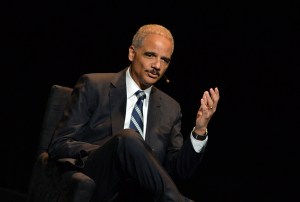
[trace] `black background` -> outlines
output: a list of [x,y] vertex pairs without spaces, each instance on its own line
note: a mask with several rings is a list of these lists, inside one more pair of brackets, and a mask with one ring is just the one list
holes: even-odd
[[299,68],[299,1],[269,2],[265,1],[221,2],[211,1],[207,2],[169,1],[154,2],[110,1],[91,1],[87,2],[67,1],[11,1],[2,5],[1,35],[1,144],[0,148],[1,156],[0,196],[9,192],[26,197],[38,143],[40,130],[48,95],[51,85],[56,84],[72,87],[81,74],[92,72],[117,72],[128,65],[127,53],[133,35],[140,26],[147,23],[156,23],[164,25],[170,29],[175,39],[175,50],[171,64],[166,74],[171,81],[168,85],[162,80],[156,85],[181,103],[183,114],[183,133],[188,134],[193,127],[195,115],[203,92],[211,87],[218,87],[221,95],[218,109],[209,126],[209,142],[203,163],[193,178],[187,181],[179,182],[179,187],[185,195],[197,201],[231,201],[296,201],[299,184],[299,153],[298,149],[299,123],[298,107],[299,99],[299,77],[297,73]]

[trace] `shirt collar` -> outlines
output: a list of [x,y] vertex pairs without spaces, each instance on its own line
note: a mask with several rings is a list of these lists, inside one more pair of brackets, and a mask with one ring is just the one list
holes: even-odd
[[[139,87],[132,78],[129,72],[131,67],[129,67],[126,72],[126,83],[127,95],[127,99],[131,97],[135,94],[136,91],[141,90]],[[146,95],[146,99],[148,99],[150,94],[150,92],[152,88],[152,86],[150,86],[150,87],[144,90],[142,91],[144,91]]]

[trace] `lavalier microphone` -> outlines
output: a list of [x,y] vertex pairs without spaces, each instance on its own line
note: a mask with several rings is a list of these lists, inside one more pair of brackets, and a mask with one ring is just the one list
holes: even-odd
[[166,83],[170,83],[170,81],[167,77],[167,76],[164,75]]

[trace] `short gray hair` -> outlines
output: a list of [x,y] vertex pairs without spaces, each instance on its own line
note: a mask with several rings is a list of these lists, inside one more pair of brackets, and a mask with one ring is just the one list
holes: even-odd
[[172,53],[174,49],[174,39],[171,32],[165,27],[161,25],[155,24],[149,24],[141,26],[135,34],[132,40],[132,45],[137,48],[139,48],[141,45],[145,37],[150,34],[157,34],[167,38],[168,39],[172,42],[172,44],[173,48]]

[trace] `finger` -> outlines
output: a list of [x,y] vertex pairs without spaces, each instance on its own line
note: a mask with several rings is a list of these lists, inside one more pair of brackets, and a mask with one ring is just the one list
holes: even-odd
[[201,112],[202,117],[206,118],[210,118],[208,117],[213,113],[209,112],[212,110],[210,109],[209,108],[206,101],[204,100],[206,99],[201,99],[201,108],[200,106],[201,110],[202,114]]
[[201,104],[200,109],[201,107],[203,111],[208,111],[209,107],[208,106],[207,100],[204,95],[204,98],[201,99]]
[[212,109],[214,105],[213,101],[208,91],[205,91],[205,95],[207,102],[207,107],[210,109]]
[[210,92],[212,100],[213,100],[214,106],[216,106],[219,100],[220,96],[219,95],[219,91],[217,87],[214,89],[210,88]]
[[198,118],[203,115],[203,109],[201,108],[200,107],[196,115],[196,118]]
[[[206,90],[203,94],[202,98],[200,99],[200,105],[204,105],[205,105],[205,107],[208,103],[207,102],[206,92],[207,92]],[[202,100],[203,98],[204,104],[202,103]]]

